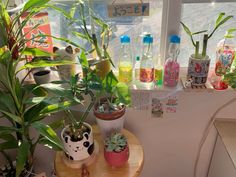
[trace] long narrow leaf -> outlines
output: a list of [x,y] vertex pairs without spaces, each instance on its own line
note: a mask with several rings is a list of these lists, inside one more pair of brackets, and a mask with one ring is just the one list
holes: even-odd
[[33,8],[42,6],[46,4],[46,3],[50,1],[51,0],[29,0],[25,5],[23,9],[23,11],[26,11]]
[[21,53],[24,55],[31,56],[36,56],[40,57],[41,56],[46,57],[50,57],[54,55],[55,55],[55,54],[47,52],[38,48],[30,48],[26,47]]
[[56,144],[45,138],[41,138],[39,141],[39,144],[41,144],[47,147],[56,151],[62,151],[61,147],[58,147]]
[[22,141],[19,146],[17,153],[16,171],[16,177],[18,177],[21,173],[25,167],[26,161],[27,163],[28,156],[29,154],[30,146],[28,142]]
[[192,35],[195,35],[207,32],[209,30],[203,30],[201,31],[200,31],[192,33]]
[[55,132],[51,127],[40,122],[36,122],[31,125],[44,137],[52,143],[59,149],[63,150],[63,145],[60,139]]
[[0,143],[0,150],[5,150],[14,149],[18,147],[18,145],[17,141],[6,141],[8,142],[4,142]]
[[216,21],[215,26],[219,26],[218,25],[222,19],[225,14],[223,11],[222,13],[220,13]]
[[22,124],[22,120],[21,117],[18,116],[14,114],[10,113],[6,111],[0,110],[1,114],[2,113],[12,120],[20,124]]
[[191,36],[192,33],[191,32],[189,28],[182,22],[180,22],[183,27],[183,28],[187,34]]

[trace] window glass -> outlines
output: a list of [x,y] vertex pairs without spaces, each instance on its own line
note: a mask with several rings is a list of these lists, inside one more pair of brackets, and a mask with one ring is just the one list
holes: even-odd
[[[149,0],[150,6],[149,16],[139,17],[129,17],[109,18],[107,15],[107,8],[108,2],[104,0],[104,1],[93,1],[94,12],[99,16],[109,23],[112,27],[113,31],[114,32],[110,41],[109,47],[112,58],[116,65],[121,53],[120,50],[120,39],[119,39],[121,35],[126,34],[131,37],[131,43],[133,54],[133,59],[137,55],[141,55],[141,43],[142,41],[140,35],[144,32],[151,33],[154,37],[154,53],[155,59],[158,54],[158,50],[160,46],[161,27],[162,11],[162,0]],[[71,34],[72,29],[69,29],[72,27],[68,27],[68,23],[62,15],[58,15],[58,13],[52,10],[49,11],[49,16],[53,35],[62,37],[66,37],[73,41],[85,46],[88,44],[84,41],[78,40]],[[61,1],[59,6],[66,10],[70,9],[72,2],[68,1],[61,3]],[[72,26],[74,31],[74,29],[79,30],[79,26]],[[66,44],[56,42],[56,45],[60,45],[62,46]],[[118,0],[114,3],[118,3],[125,2]],[[135,1],[137,3],[141,1]]]
[[[228,15],[235,15],[236,4],[235,2],[227,3],[220,3],[214,2],[216,3],[187,3],[182,5],[182,17],[181,21],[185,23],[190,29],[193,33],[194,32],[202,30],[208,30],[214,28],[215,21],[218,16],[219,13],[224,12]],[[207,54],[210,56],[211,60],[211,66],[214,66],[215,62],[216,45],[224,36],[226,30],[231,28],[236,27],[236,19],[234,16],[234,18],[230,20],[218,29],[213,36],[209,39],[208,44]],[[179,59],[178,59],[181,64],[182,67],[187,67],[188,63],[189,56],[194,53],[194,48],[189,37],[181,27],[181,50],[180,54]],[[202,38],[201,38],[200,39],[200,53],[202,49]],[[209,30],[208,34],[211,32]],[[204,36],[200,34],[201,37]]]

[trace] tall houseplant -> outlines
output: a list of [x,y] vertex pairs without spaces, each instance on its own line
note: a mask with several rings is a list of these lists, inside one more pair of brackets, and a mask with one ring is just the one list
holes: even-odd
[[[1,141],[0,146],[0,152],[8,159],[10,164],[14,170],[8,175],[15,176],[25,176],[24,169],[28,170],[32,167],[34,160],[34,153],[38,144],[43,144],[57,150],[62,150],[63,146],[53,129],[58,127],[61,121],[51,122],[48,126],[41,121],[47,116],[58,111],[64,110],[73,105],[80,104],[80,95],[74,93],[73,88],[65,89],[57,85],[51,84],[50,87],[45,86],[45,88],[37,85],[24,85],[24,78],[21,82],[17,76],[20,71],[33,68],[71,64],[71,62],[65,61],[50,61],[50,62],[41,60],[34,62],[26,63],[25,65],[18,69],[17,68],[18,63],[23,59],[22,55],[41,56],[50,56],[50,54],[35,48],[28,48],[24,45],[28,40],[25,39],[25,35],[21,36],[21,31],[30,18],[42,10],[48,7],[47,2],[49,1],[41,1],[29,0],[24,6],[22,10],[12,18],[9,15],[7,11],[7,5],[2,2],[0,4],[0,29],[1,33],[0,46],[0,72],[5,74],[0,75],[0,111],[2,115],[1,118],[7,120],[9,124],[0,126],[0,137]],[[16,166],[14,167],[7,153],[11,149],[17,150],[16,161]],[[19,19],[27,10],[28,14],[22,23],[18,24]],[[39,134],[39,136],[33,136],[30,129],[34,128]],[[32,30],[36,28],[39,25],[35,25]]]
[[[207,47],[208,41],[219,28],[229,20],[234,17],[232,15],[226,16],[225,17],[225,13],[220,13],[217,18],[215,22],[215,26],[209,34],[205,33],[209,30],[204,30],[196,32],[191,32],[191,31],[182,21],[181,24],[182,26],[185,31],[190,38],[192,43],[195,50],[195,53],[190,56],[188,68],[188,77],[192,79],[192,84],[195,85],[204,85],[206,82],[208,74],[208,72],[210,64],[210,59],[208,55],[207,54]],[[200,44],[200,42],[194,40],[194,36],[197,35],[201,34],[204,33],[203,37],[202,46],[202,52],[199,52]]]

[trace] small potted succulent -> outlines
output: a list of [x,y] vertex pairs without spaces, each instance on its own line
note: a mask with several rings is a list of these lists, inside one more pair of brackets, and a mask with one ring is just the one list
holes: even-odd
[[[221,13],[217,16],[219,17],[216,20],[215,25],[210,34],[205,33],[209,30],[204,30],[196,32],[191,32],[189,28],[182,22],[181,23],[182,26],[185,31],[189,36],[195,49],[195,53],[190,56],[189,61],[188,68],[188,72],[187,76],[189,80],[190,78],[192,82],[192,85],[203,85],[205,84],[207,80],[210,63],[210,59],[208,55],[207,54],[207,47],[208,41],[219,28],[221,26],[226,23],[229,19],[233,18],[233,15],[225,16],[225,13]],[[202,51],[201,53],[199,52],[200,42],[194,40],[194,36],[204,33],[202,47]]]
[[127,139],[123,134],[115,132],[113,132],[110,136],[106,138],[105,142],[104,153],[104,157],[107,162],[112,166],[117,167],[119,167],[123,165],[128,161],[129,155],[129,149]]

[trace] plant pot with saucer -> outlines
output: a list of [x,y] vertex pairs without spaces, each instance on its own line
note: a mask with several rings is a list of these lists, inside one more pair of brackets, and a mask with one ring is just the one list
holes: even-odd
[[120,167],[125,164],[128,160],[129,156],[129,148],[128,144],[127,139],[123,134],[115,132],[113,132],[110,136],[106,138],[104,148],[104,157],[108,164],[112,166],[113,167]]
[[[231,15],[225,17],[225,13],[220,13],[217,18],[215,22],[215,26],[209,34],[205,33],[209,30],[203,30],[196,32],[191,32],[189,28],[182,22],[181,23],[182,26],[185,31],[190,38],[193,45],[195,49],[195,53],[190,56],[189,61],[188,69],[187,80],[191,80],[191,84],[194,85],[200,86],[205,84],[207,80],[210,63],[210,59],[208,55],[207,54],[207,47],[208,41],[213,35],[217,29],[227,22],[230,19],[234,17]],[[201,34],[204,33],[202,45],[202,51],[201,53],[199,52],[200,42],[194,40],[194,37],[199,34]]]

